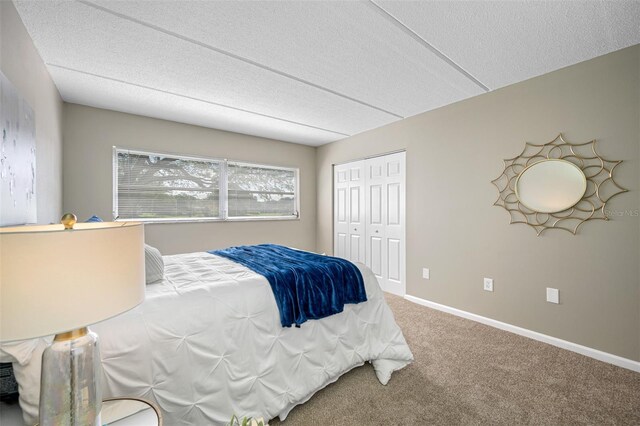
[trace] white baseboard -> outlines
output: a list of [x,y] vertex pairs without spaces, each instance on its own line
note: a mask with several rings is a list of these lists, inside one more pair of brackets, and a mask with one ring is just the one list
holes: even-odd
[[612,354],[547,335],[482,316],[444,305],[409,295],[405,295],[404,298],[409,301],[431,308],[471,320],[503,330],[539,341],[564,349],[571,351],[611,364],[637,372],[640,372],[640,362],[625,358]]

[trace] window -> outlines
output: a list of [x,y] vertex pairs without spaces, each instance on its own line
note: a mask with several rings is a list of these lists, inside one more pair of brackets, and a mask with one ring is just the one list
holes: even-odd
[[293,216],[297,213],[295,197],[297,183],[296,170],[249,164],[235,163],[229,162],[227,168],[227,179],[228,209],[230,218],[245,217]]
[[275,219],[293,219],[298,217],[298,169],[203,158],[136,151],[114,148],[114,217],[121,220],[168,221]]
[[185,157],[165,156],[158,154],[115,149],[117,167],[114,200],[114,217],[122,219],[157,220],[170,219],[209,219],[220,218],[220,174],[222,161]]

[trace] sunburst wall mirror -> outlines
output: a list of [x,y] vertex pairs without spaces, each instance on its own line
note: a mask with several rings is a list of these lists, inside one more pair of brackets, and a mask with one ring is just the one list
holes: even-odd
[[628,190],[616,183],[613,175],[616,168],[622,161],[606,160],[596,152],[596,140],[578,144],[567,142],[560,133],[555,139],[547,143],[538,145],[527,142],[522,152],[516,157],[504,160],[504,172],[492,182],[498,190],[498,197],[494,204],[507,210],[510,216],[510,223],[526,224],[534,229],[538,236],[548,229],[560,229],[576,234],[581,225],[590,220],[608,220],[605,207],[611,198]]

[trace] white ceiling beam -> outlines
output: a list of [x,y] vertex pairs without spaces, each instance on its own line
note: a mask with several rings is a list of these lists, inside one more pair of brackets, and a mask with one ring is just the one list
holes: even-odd
[[341,132],[291,120],[245,109],[235,107],[200,98],[190,96],[165,90],[126,81],[119,79],[80,70],[52,63],[47,63],[46,66],[57,68],[106,80],[157,92],[192,100],[205,103],[216,106],[255,115],[280,121],[327,132],[346,137],[352,136]]
[[373,0],[370,0],[366,3],[369,4],[386,19],[391,23],[434,54],[448,64],[455,70],[467,78],[487,93],[491,90],[484,84],[441,51],[428,42],[406,25],[403,22]]
[[76,0],[77,2],[110,14],[114,16],[154,30],[179,39],[188,43],[191,43],[227,56],[236,60],[255,66],[264,70],[326,92],[331,94],[390,115],[400,119],[405,118],[401,115],[390,111],[328,88],[277,69],[262,64],[245,57],[240,56],[228,51],[174,32],[156,25],[126,15],[96,4],[86,0]]

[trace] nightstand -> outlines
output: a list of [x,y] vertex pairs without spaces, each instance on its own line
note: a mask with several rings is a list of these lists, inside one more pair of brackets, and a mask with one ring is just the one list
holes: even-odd
[[140,398],[126,398],[110,398],[103,401],[102,406],[101,417],[102,425],[107,426],[162,426],[162,416],[160,411],[154,403]]

